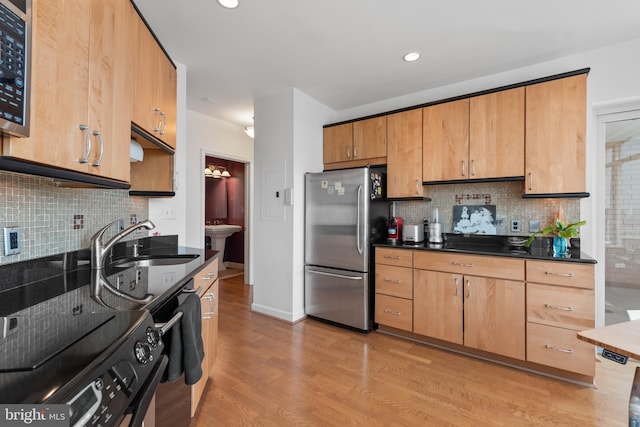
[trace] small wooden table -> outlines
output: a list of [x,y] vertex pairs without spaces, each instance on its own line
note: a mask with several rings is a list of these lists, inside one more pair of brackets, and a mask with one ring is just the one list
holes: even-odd
[[[578,338],[582,340],[602,347],[605,349],[624,356],[640,360],[640,320],[634,320],[604,327],[587,330],[578,333]],[[630,394],[629,407],[629,427],[640,427],[640,367],[636,367],[635,375]]]

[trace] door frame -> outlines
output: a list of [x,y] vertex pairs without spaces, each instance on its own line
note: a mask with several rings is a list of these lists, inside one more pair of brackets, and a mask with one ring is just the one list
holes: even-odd
[[606,127],[607,123],[636,118],[640,118],[640,96],[636,96],[617,100],[595,103],[592,106],[595,114],[597,138],[591,165],[594,172],[592,201],[591,208],[591,216],[594,225],[592,229],[594,234],[594,240],[597,244],[595,248],[595,259],[600,261],[595,266],[595,290],[596,310],[595,327],[605,326],[605,280],[606,276],[605,265],[606,254],[605,243],[605,190],[605,181],[606,177],[604,159],[605,159]]
[[[245,222],[244,245],[244,284],[253,284],[252,275],[252,247],[251,243],[252,239],[252,206],[251,202],[253,198],[251,193],[252,169],[252,163],[251,159],[239,156],[235,156],[203,148],[201,151],[201,166],[200,170],[204,171],[206,164],[206,157],[215,157],[224,160],[232,161],[244,164],[245,172],[245,213],[244,218]],[[202,226],[200,241],[204,242],[205,236],[204,230],[205,208],[205,176],[202,172],[200,184],[200,199],[202,202],[200,215]]]

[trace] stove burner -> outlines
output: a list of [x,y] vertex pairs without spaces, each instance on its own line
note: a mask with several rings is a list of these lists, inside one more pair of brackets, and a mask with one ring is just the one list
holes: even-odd
[[0,318],[0,324],[3,330],[2,341],[4,359],[0,359],[0,372],[12,372],[36,369],[40,366],[115,317],[113,313],[90,313],[75,315],[47,315],[13,316]]

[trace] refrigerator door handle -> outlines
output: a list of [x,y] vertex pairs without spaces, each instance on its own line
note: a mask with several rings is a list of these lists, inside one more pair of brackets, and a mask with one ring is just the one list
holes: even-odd
[[356,228],[357,245],[358,253],[361,254],[363,253],[363,249],[361,243],[361,232],[360,234],[361,208],[360,204],[361,202],[361,195],[363,186],[359,184],[357,194],[357,221]]
[[333,277],[344,279],[353,280],[363,280],[362,276],[351,276],[343,275],[332,273],[325,272],[311,269],[306,270],[311,273],[323,275]]

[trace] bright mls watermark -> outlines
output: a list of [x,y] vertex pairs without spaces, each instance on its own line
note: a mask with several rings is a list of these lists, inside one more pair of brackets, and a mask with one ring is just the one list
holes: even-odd
[[0,427],[27,426],[54,427],[69,427],[70,423],[70,407],[64,404],[56,405],[24,405],[16,404],[4,405],[0,404]]

